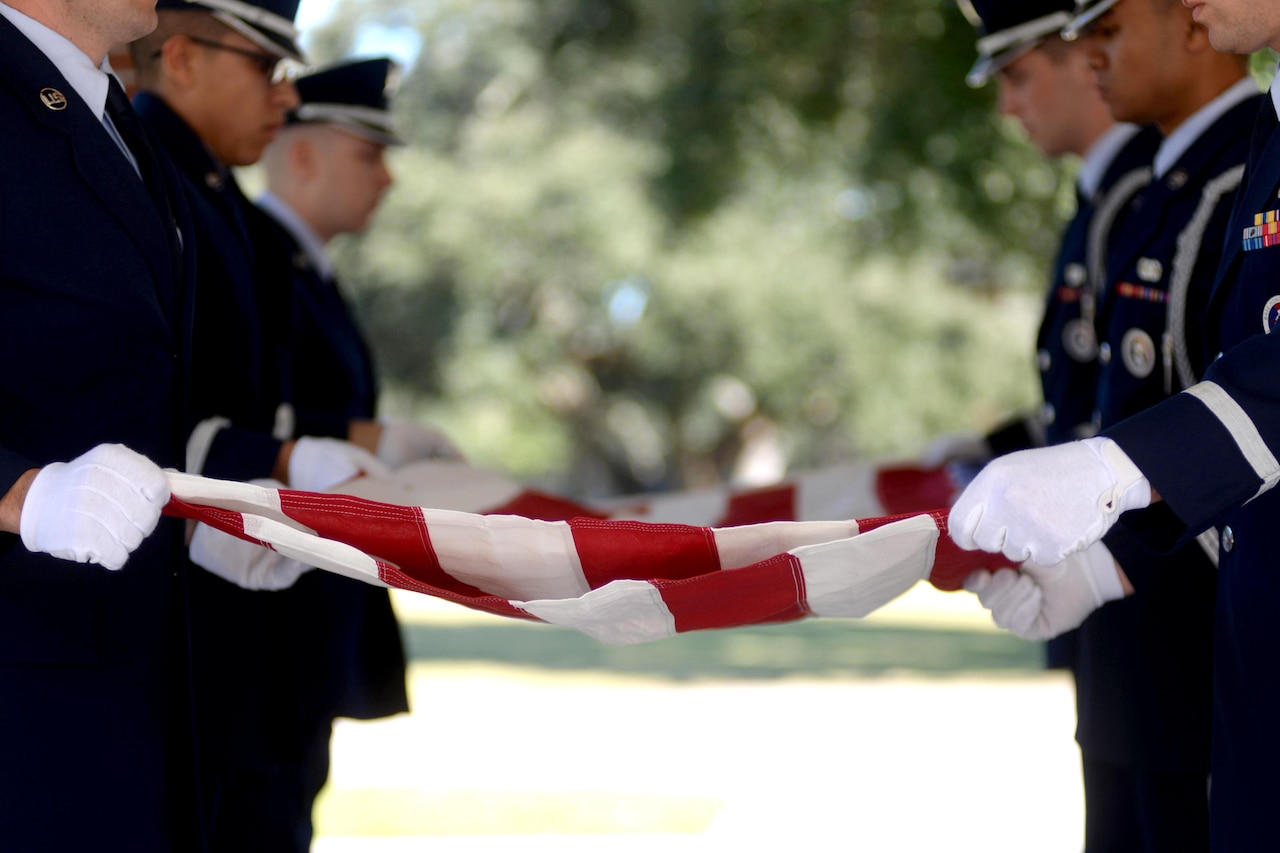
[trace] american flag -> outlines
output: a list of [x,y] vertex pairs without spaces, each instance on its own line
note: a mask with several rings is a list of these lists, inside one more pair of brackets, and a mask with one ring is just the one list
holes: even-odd
[[[647,642],[689,631],[790,621],[812,617],[863,617],[925,579],[942,590],[956,590],[971,570],[1006,565],[993,555],[958,550],[946,534],[946,510],[926,506],[945,506],[955,487],[945,469],[849,467],[805,474],[768,489],[724,489],[627,498],[592,507],[515,485],[496,475],[453,463],[424,463],[401,470],[389,481],[355,481],[342,494],[301,492],[171,473],[173,496],[166,513],[200,521],[315,567],[374,584],[419,592],[490,613],[572,627],[606,643],[625,644]],[[840,521],[829,513],[856,508],[879,510],[875,516]]]

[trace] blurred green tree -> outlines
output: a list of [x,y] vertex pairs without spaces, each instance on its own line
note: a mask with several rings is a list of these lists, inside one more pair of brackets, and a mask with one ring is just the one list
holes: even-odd
[[965,87],[975,34],[950,0],[347,0],[307,39],[317,61],[399,45],[412,57],[396,103],[410,145],[393,156],[398,184],[369,234],[344,244],[339,257],[390,384],[390,407],[444,422],[477,462],[505,467],[531,482],[585,496],[770,475],[861,454],[909,454],[941,430],[978,429],[1035,398],[1031,345],[1043,278],[1071,193],[1062,169],[1044,164],[995,112],[991,93]]

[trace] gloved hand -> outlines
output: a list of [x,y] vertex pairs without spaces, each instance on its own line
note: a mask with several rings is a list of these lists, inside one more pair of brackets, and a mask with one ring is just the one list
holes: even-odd
[[936,468],[952,462],[984,463],[993,456],[991,449],[984,437],[973,433],[958,433],[940,436],[932,441],[923,452],[920,459],[920,465],[925,468]]
[[[295,560],[287,558],[271,549],[241,539],[201,523],[197,523],[189,548],[190,558],[195,564],[244,589],[273,591],[285,589],[293,585],[299,577],[311,568]],[[279,483],[271,482],[270,486],[279,487]]]
[[1031,561],[1040,565],[1055,565],[1101,538],[1123,512],[1150,505],[1152,486],[1114,441],[1099,437],[1041,449],[1017,452],[994,460],[983,469],[953,505],[948,524],[953,539],[961,548],[1001,553],[1015,562]]
[[1097,542],[1085,550],[1072,555],[1056,566],[1044,567],[1028,562],[1018,571],[1002,569],[994,573],[984,570],[975,571],[964,582],[965,589],[977,595],[983,606],[990,611],[995,624],[1025,639],[1039,641],[1051,639],[1077,627],[1092,613],[1107,602],[1123,598],[1125,594],[1116,562],[1105,544]]
[[412,422],[397,420],[389,420],[382,423],[377,448],[377,458],[394,469],[415,461],[434,459],[462,461],[463,455],[442,430]]
[[128,557],[155,528],[171,492],[164,472],[147,458],[120,444],[104,444],[93,448],[71,462],[47,464],[33,479],[22,508],[19,527],[23,544],[32,552],[44,552],[65,560],[97,563],[113,571],[122,568]]
[[390,476],[390,469],[373,455],[351,443],[337,439],[329,438],[301,437],[295,441],[288,465],[289,487],[296,490],[317,492],[324,491],[363,474],[378,477]]

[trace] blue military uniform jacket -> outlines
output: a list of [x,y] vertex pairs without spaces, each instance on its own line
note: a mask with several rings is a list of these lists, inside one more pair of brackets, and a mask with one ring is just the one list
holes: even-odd
[[[1100,367],[1095,425],[1102,429],[1154,405],[1193,382],[1203,369],[1201,330],[1235,190],[1247,155],[1249,130],[1260,99],[1251,98],[1231,108],[1194,142],[1165,173],[1140,192],[1116,237],[1106,267],[1108,280],[1098,307]],[[1216,574],[1212,559],[1194,542],[1166,555],[1153,552],[1122,526],[1106,536],[1106,543],[1139,592],[1135,596],[1107,605],[1089,618],[1078,631],[1078,739],[1087,757],[1146,771],[1208,773],[1210,756],[1213,620]]]
[[[161,163],[173,203],[174,221],[159,212],[147,190],[95,115],[42,53],[4,19],[0,18],[0,315],[0,350],[0,493],[28,468],[71,459],[101,442],[121,442],[164,466],[180,466],[186,428],[182,391],[189,360],[193,258],[181,254],[173,227],[186,221],[171,169]],[[191,754],[181,525],[164,519],[119,573],[30,553],[14,535],[0,535],[0,798],[0,847],[11,850],[194,850],[197,843],[178,826],[192,812]]]
[[[200,569],[191,573],[193,658],[202,676],[195,698],[202,752],[202,781],[208,831],[216,849],[235,848],[251,836],[267,847],[286,844],[266,834],[281,815],[292,815],[298,804],[292,799],[263,803],[260,798],[301,796],[302,777],[315,759],[315,732],[342,712],[363,716],[366,709],[349,701],[352,670],[361,673],[369,647],[364,635],[372,634],[395,653],[377,664],[399,668],[399,682],[391,681],[392,701],[364,700],[385,714],[404,709],[403,654],[385,590],[380,618],[366,618],[363,610],[330,628],[324,622],[342,607],[334,595],[311,592],[331,588],[317,571],[288,590],[267,593],[244,590]],[[278,412],[290,402],[288,375],[294,298],[288,269],[281,269],[271,245],[259,245],[267,217],[246,199],[227,170],[217,163],[197,136],[163,101],[145,92],[135,99],[139,112],[179,165],[192,209],[201,256],[193,397],[199,418],[226,417],[233,426],[218,433],[203,470],[207,475],[235,479],[269,477],[284,434],[279,430]],[[343,586],[346,596],[367,597],[363,585]]]
[[1202,326],[1235,193],[1247,158],[1250,129],[1262,99],[1260,95],[1236,104],[1203,133],[1170,169],[1135,197],[1128,217],[1115,238],[1106,266],[1106,283],[1097,316],[1102,349],[1095,426],[1101,429],[1150,406],[1194,383],[1204,370]]
[[1090,283],[1101,271],[1095,268],[1114,238],[1115,227],[1124,211],[1124,203],[1142,186],[1161,138],[1155,128],[1143,128],[1134,133],[1113,157],[1092,197],[1077,193],[1077,210],[1063,235],[1037,336],[1037,356],[1044,406],[1032,425],[1021,419],[1007,425],[988,436],[988,443],[997,455],[1046,444],[1055,444],[1079,438],[1091,429],[1098,372],[1097,342],[1090,311],[1098,289]]
[[345,437],[352,419],[373,419],[376,415],[378,387],[372,352],[335,280],[322,274],[288,230],[264,210],[254,237],[273,254],[271,263],[292,282],[294,301],[288,379],[298,435]]
[[1205,352],[1212,360],[1202,382],[1158,406],[1107,430],[1147,476],[1164,501],[1126,522],[1168,544],[1166,521],[1174,513],[1184,540],[1210,527],[1220,531],[1218,604],[1215,630],[1212,825],[1214,850],[1259,850],[1274,847],[1276,834],[1272,808],[1280,793],[1280,740],[1275,731],[1280,709],[1280,678],[1276,675],[1277,635],[1274,620],[1280,585],[1273,531],[1280,514],[1280,495],[1273,488],[1280,479],[1280,398],[1276,378],[1280,368],[1280,337],[1273,335],[1276,305],[1280,303],[1280,248],[1271,233],[1280,205],[1280,140],[1271,103],[1264,102],[1242,189],[1237,195],[1226,234],[1223,256],[1209,304]]
[[[201,472],[209,476],[241,480],[270,477],[282,442],[272,433],[285,396],[284,364],[290,315],[288,282],[264,278],[251,239],[250,220],[259,213],[244,197],[230,172],[216,161],[191,128],[158,97],[143,91],[134,100],[139,114],[177,166],[193,221],[193,235],[199,255],[192,397],[196,420],[223,417],[232,425],[218,433]],[[297,760],[298,705],[317,700],[317,696],[295,696],[288,675],[294,667],[311,665],[309,650],[294,647],[286,618],[291,609],[284,593],[246,591],[204,570],[193,566],[190,572],[192,661],[200,677],[194,693],[205,826],[215,850],[239,845],[249,807],[282,813],[285,803],[243,804],[236,796],[260,778],[278,789]]]
[[[289,602],[281,611],[288,624],[288,640],[299,652],[289,679],[295,683],[294,694],[307,704],[298,711],[326,721],[336,716],[376,718],[409,710],[405,684],[405,652],[387,591],[328,573],[310,572],[283,594]],[[369,349],[333,280],[322,277],[293,237],[270,215],[261,211],[253,225],[254,239],[271,278],[291,282],[294,296],[288,380],[299,435],[346,437],[350,420],[375,418],[377,385]]]
[[159,97],[143,91],[135,97],[135,109],[179,169],[194,220],[194,239],[200,261],[192,386],[193,415],[197,421],[212,417],[228,418],[232,425],[216,437],[200,474],[227,479],[245,480],[270,476],[282,443],[273,434],[278,410],[285,397],[284,379],[289,295],[283,283],[277,288],[257,285],[257,260],[251,244],[248,219],[258,213],[243,195],[229,170],[215,160],[194,132]]
[[[1009,422],[988,435],[987,444],[997,456],[1041,445],[1062,443],[1092,433],[1098,375],[1097,336],[1093,321],[1103,264],[1116,230],[1134,193],[1149,181],[1151,161],[1162,138],[1156,128],[1137,129],[1112,158],[1091,198],[1077,191],[1077,212],[1065,229],[1037,338],[1037,358],[1044,404],[1041,413]],[[1046,662],[1050,668],[1071,667],[1076,657],[1076,633],[1070,632],[1047,643]]]

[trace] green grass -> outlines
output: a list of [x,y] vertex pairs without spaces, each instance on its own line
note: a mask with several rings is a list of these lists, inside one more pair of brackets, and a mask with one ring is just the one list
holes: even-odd
[[[414,694],[428,695],[433,672],[473,672],[477,677],[520,678],[563,683],[571,681],[674,684],[720,681],[804,679],[858,679],[903,676],[933,679],[975,674],[1025,676],[1043,671],[1042,647],[999,631],[921,628],[851,620],[812,620],[756,628],[691,633],[650,644],[622,647],[604,645],[571,630],[513,620],[437,620],[408,618],[400,620],[410,658]],[[710,798],[596,790],[565,791],[417,790],[402,788],[329,788],[323,792],[314,811],[318,837],[407,837],[489,835],[543,835],[697,834],[704,832],[725,803]]]
[[980,672],[1032,673],[1044,668],[1042,647],[1002,632],[921,629],[870,624],[852,620],[808,621],[773,626],[685,634],[650,644],[620,647],[604,645],[571,630],[517,621],[469,624],[403,623],[410,659],[424,663],[487,662],[559,672],[576,671],[642,675],[682,681],[701,679],[773,679],[800,675],[812,677],[870,677],[913,673],[933,677]]

